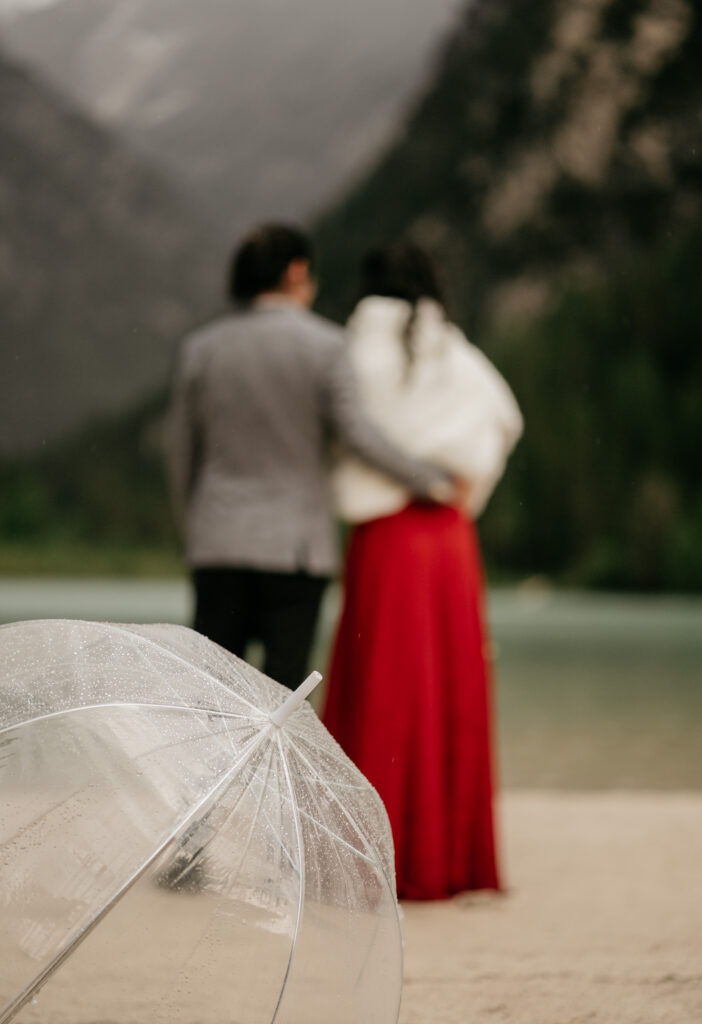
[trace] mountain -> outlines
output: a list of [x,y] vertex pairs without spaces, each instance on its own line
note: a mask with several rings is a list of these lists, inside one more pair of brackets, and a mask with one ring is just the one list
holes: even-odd
[[36,449],[87,423],[94,416],[117,414],[164,385],[175,342],[187,327],[215,306],[221,275],[221,247],[174,187],[104,132],[0,55],[0,362],[0,450],[7,456]]
[[460,6],[460,0],[355,0],[353,4],[324,0],[193,0],[61,0],[35,11],[15,3],[5,10],[3,33],[8,46],[39,70],[91,115],[114,129],[188,185],[209,214],[231,234],[249,222],[267,215],[301,217],[322,205],[366,167],[393,132],[400,112],[426,76],[429,60]]
[[699,11],[690,0],[518,0],[478,0],[467,9],[438,66],[437,74],[407,120],[401,136],[370,174],[321,220],[319,236],[326,252],[326,308],[345,312],[352,298],[358,257],[369,242],[409,231],[428,244],[443,263],[455,313],[468,327],[482,331],[504,320],[530,318],[542,312],[564,282],[595,282],[660,241],[683,232],[702,209],[702,35]]
[[467,9],[437,66],[436,74],[405,123],[404,130],[370,174],[318,222],[323,308],[332,316],[345,316],[355,299],[358,263],[369,244],[410,233],[435,253],[444,274],[450,312],[498,364],[514,388],[525,414],[526,432],[480,528],[490,562],[521,573],[548,573],[578,584],[644,588],[702,589],[702,482],[699,449],[702,426],[702,349],[698,343],[702,312],[702,13],[691,0],[479,0]]

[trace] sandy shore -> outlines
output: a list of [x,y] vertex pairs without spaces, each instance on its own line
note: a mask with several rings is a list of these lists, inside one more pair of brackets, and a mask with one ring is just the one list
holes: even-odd
[[503,799],[501,809],[505,874],[510,890],[504,898],[462,897],[445,904],[405,904],[406,935],[405,986],[400,1024],[584,1024],[589,1021],[615,1024],[695,1024],[702,1021],[702,794],[587,794],[510,791]]
[[[501,801],[502,845],[508,891],[504,896],[469,895],[441,904],[405,904],[405,987],[399,1024],[702,1024],[702,793],[595,793],[511,791]],[[212,904],[201,894],[175,894],[147,879],[116,907],[17,1019],[24,1024],[130,1024],[177,1019],[186,1024],[249,1024],[271,1020],[260,1007],[277,998],[281,964],[287,963],[288,943],[266,929],[253,929],[235,913],[212,918]],[[335,1024],[334,1013],[320,1000],[284,1017],[294,1024]],[[319,937],[328,943],[335,931],[322,927]],[[188,964],[188,972],[173,974],[173,964]],[[344,956],[332,960],[343,971],[347,962]],[[310,947],[311,963],[325,961]],[[0,928],[0,964],[4,956]]]

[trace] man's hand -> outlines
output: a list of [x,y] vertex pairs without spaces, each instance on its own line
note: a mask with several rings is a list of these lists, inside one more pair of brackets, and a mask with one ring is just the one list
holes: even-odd
[[471,485],[466,479],[454,474],[452,474],[445,479],[439,480],[431,486],[429,496],[431,500],[437,503],[451,506],[463,512],[465,512],[470,495]]
[[469,481],[462,477],[454,474],[452,478],[453,490],[453,495],[450,504],[460,511],[465,512],[470,498],[471,488]]

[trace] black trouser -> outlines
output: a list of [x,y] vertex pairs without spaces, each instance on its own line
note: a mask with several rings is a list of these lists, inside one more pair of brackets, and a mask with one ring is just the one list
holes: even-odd
[[262,643],[265,653],[263,672],[294,690],[304,679],[321,601],[328,579],[303,572],[286,573],[238,568],[200,568],[193,571],[196,602],[194,629],[242,658],[249,642],[256,640]]

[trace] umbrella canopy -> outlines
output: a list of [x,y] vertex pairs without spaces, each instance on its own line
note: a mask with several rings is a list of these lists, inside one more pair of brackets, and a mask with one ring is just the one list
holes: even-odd
[[326,731],[307,702],[191,630],[171,625],[139,626],[53,620],[0,626],[0,1024],[14,1020],[49,1024],[90,1024],[107,1021],[192,1024],[395,1024],[399,1010],[402,964],[390,828],[379,797]]

